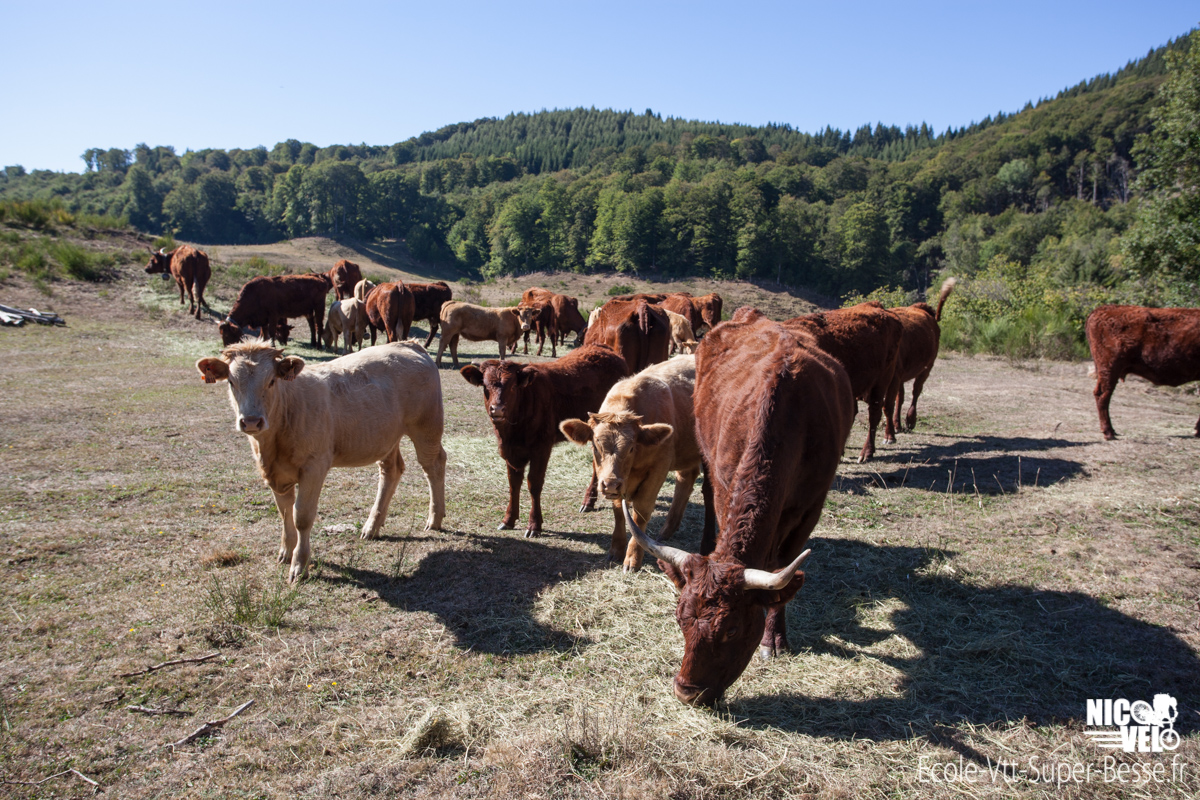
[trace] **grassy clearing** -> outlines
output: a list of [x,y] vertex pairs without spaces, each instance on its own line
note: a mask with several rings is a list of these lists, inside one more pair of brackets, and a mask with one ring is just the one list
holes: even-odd
[[[577,513],[589,466],[585,450],[561,446],[552,457],[545,495],[545,537],[495,530],[505,503],[505,476],[477,389],[444,368],[448,464],[447,531],[423,532],[425,484],[412,454],[381,540],[356,538],[375,494],[375,470],[334,470],[323,491],[311,578],[292,593],[279,582],[277,513],[233,424],[224,388],[201,384],[191,364],[218,349],[214,325],[189,319],[173,297],[128,268],[104,298],[90,285],[63,281],[54,298],[69,327],[7,330],[1,339],[0,480],[0,780],[34,781],[74,767],[115,796],[777,797],[1194,797],[1200,790],[1197,600],[1200,596],[1200,480],[1196,469],[1195,396],[1131,382],[1117,389],[1112,412],[1124,438],[1105,444],[1098,435],[1089,379],[1080,365],[946,356],[922,396],[918,428],[865,466],[844,462],[816,534],[807,583],[789,609],[792,656],[753,663],[715,711],[685,708],[669,692],[682,652],[673,592],[654,565],[628,576],[603,564],[613,515]],[[1150,699],[1158,691],[1178,697],[1185,780],[1147,787],[1094,780],[1062,787],[1029,772],[1031,764],[1104,762],[1083,731],[1086,698]],[[921,782],[920,765],[960,764],[1015,759],[1026,773],[965,784]],[[159,748],[252,698],[257,703],[219,733],[172,753]],[[91,787],[68,775],[39,787],[4,785],[8,795],[80,794]],[[703,516],[697,491],[674,544],[696,550]],[[117,674],[214,650],[222,658],[123,679]],[[605,296],[607,284],[568,275],[560,279],[584,298]],[[479,285],[494,305],[520,293],[519,285]],[[133,704],[191,712],[191,719],[131,714]],[[1171,757],[1118,753],[1117,762],[1169,765]],[[34,286],[16,277],[5,286],[19,300],[38,296]],[[490,346],[464,344],[465,358],[490,358]],[[860,418],[846,452],[854,455],[866,432]],[[305,358],[330,357],[301,346]]]

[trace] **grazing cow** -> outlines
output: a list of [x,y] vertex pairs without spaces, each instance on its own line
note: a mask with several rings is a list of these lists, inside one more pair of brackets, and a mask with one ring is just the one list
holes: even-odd
[[347,354],[356,342],[360,351],[365,338],[368,321],[364,302],[351,297],[343,300],[334,300],[329,309],[323,338],[325,347],[330,350],[339,336],[343,338],[342,355]]
[[512,529],[518,519],[520,486],[527,465],[531,508],[525,535],[529,537],[542,531],[541,494],[551,450],[554,445],[566,440],[558,426],[565,419],[580,418],[599,409],[612,385],[629,374],[624,360],[607,346],[586,344],[556,361],[530,364],[489,360],[478,366],[470,364],[460,370],[469,383],[483,388],[485,409],[494,426],[500,454],[507,466],[509,501],[500,529]]
[[413,322],[425,321],[429,328],[429,333],[424,346],[428,348],[434,336],[437,332],[440,319],[440,310],[445,303],[452,300],[452,292],[447,283],[441,281],[430,283],[407,283],[406,285],[413,294],[414,300]]
[[765,657],[786,650],[785,607],[804,582],[804,573],[797,570],[810,552],[803,549],[818,520],[852,424],[855,402],[847,371],[806,332],[773,323],[754,309],[743,308],[703,339],[697,351],[695,401],[697,438],[712,485],[719,535],[711,555],[695,555],[649,539],[626,509],[626,522],[635,538],[651,553],[680,592],[676,616],[684,637],[685,656],[673,683],[676,696],[687,704],[713,704],[744,670],[758,645]]
[[670,324],[664,310],[643,300],[624,301],[620,300],[611,300],[603,306],[585,335],[584,344],[606,344],[625,358],[631,373],[636,373],[650,365],[667,359],[671,339]]
[[201,306],[208,307],[203,298],[203,291],[212,274],[208,257],[205,252],[187,245],[181,245],[169,252],[162,248],[156,253],[151,250],[151,258],[145,269],[146,274],[163,274],[163,280],[174,278],[180,293],[180,305],[184,303],[185,286],[190,303],[188,312],[198,320],[201,319]]
[[219,326],[223,344],[229,346],[241,341],[243,335],[260,330],[263,337],[286,342],[288,337],[282,332],[291,329],[284,322],[289,318],[304,316],[309,322],[312,346],[318,347],[318,334],[324,327],[325,297],[333,285],[326,274],[307,274],[303,275],[261,276],[253,278],[242,287],[229,314]]
[[910,306],[889,309],[901,320],[903,330],[891,395],[895,398],[885,411],[891,419],[889,427],[898,432],[901,423],[900,414],[904,399],[904,382],[914,379],[911,403],[905,419],[905,427],[910,431],[916,426],[916,405],[924,384],[934,365],[940,348],[940,320],[945,302],[958,281],[952,277],[944,281],[939,294],[936,310],[922,301]]
[[541,357],[545,342],[549,338],[552,349],[552,357],[557,357],[556,350],[556,342],[557,338],[554,307],[550,302],[544,302],[527,305],[522,301],[517,310],[524,341],[524,353],[528,355],[529,345],[529,335],[531,331],[535,332],[538,346],[537,355]]
[[446,454],[442,447],[443,409],[440,376],[428,354],[415,343],[395,343],[362,351],[307,368],[303,360],[258,342],[227,347],[218,358],[201,358],[196,365],[207,384],[228,379],[230,400],[236,413],[238,430],[247,435],[261,476],[272,491],[283,523],[278,562],[290,562],[289,581],[303,577],[310,559],[310,532],[316,517],[320,492],[330,467],[359,467],[378,462],[379,476],[377,497],[362,529],[362,539],[377,538],[385,522],[388,508],[405,467],[400,450],[401,436],[409,436],[427,480],[430,498],[426,529],[440,529],[445,511],[444,487]]
[[372,346],[376,343],[377,331],[384,331],[389,343],[408,339],[415,312],[415,300],[413,294],[402,280],[380,284],[370,291],[365,301]]
[[[1085,329],[1095,365],[1096,381],[1095,396],[1102,434],[1107,441],[1117,437],[1109,413],[1110,401],[1117,382],[1130,374],[1137,375],[1156,385],[1176,386],[1200,379],[1200,308],[1157,308],[1105,305],[1094,310],[1087,319]],[[1200,420],[1195,427],[1195,435],[1200,437]]]
[[359,282],[363,280],[359,266],[353,262],[344,259],[337,262],[327,274],[333,286],[337,300],[342,300],[351,297],[354,289]]
[[584,333],[588,325],[578,308],[578,300],[573,297],[552,292],[543,288],[535,287],[525,291],[522,296],[521,305],[535,305],[548,302],[554,307],[554,328],[557,333],[559,345],[565,344],[566,333],[572,332],[576,334],[574,345],[577,346],[582,343]]
[[369,280],[365,279],[360,281],[355,285],[353,293],[354,298],[359,300],[365,303],[367,295],[376,287],[376,284]]
[[444,304],[440,313],[442,329],[436,363],[440,366],[444,349],[449,346],[454,365],[458,368],[457,348],[460,337],[473,341],[495,340],[499,347],[499,360],[503,361],[509,345],[514,347],[520,336],[521,325],[516,307],[493,309],[458,301],[451,301]]
[[[632,540],[628,541],[620,500],[629,500],[638,524],[644,526],[652,515],[657,497],[669,471],[675,471],[676,481],[672,504],[658,539],[669,540],[681,522],[695,482],[702,468],[700,451],[695,438],[693,395],[695,379],[695,359],[690,355],[657,364],[612,386],[598,412],[589,415],[589,421],[569,418],[558,426],[567,439],[581,446],[592,445],[593,467],[601,493],[613,502],[614,524],[608,559],[611,563],[623,560],[624,572],[635,571],[641,567],[643,550]],[[705,519],[703,551],[710,551],[715,535],[711,487],[707,479],[704,483]]]
[[[868,403],[868,437],[858,457],[858,462],[863,463],[874,456],[876,431],[892,391],[903,326],[894,314],[874,300],[847,308],[802,316],[783,323],[788,329],[803,329],[812,335],[820,347],[840,362],[849,376],[855,397]],[[890,414],[885,426],[885,442],[895,442]]]
[[671,341],[670,354],[674,355],[677,351],[687,354],[693,354],[696,343],[692,327],[686,317],[664,308],[669,320],[671,332]]

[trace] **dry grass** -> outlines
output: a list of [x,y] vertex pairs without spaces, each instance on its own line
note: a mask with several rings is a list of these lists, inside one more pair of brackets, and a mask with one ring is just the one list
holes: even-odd
[[[589,466],[581,448],[556,449],[545,490],[545,537],[494,530],[504,509],[505,479],[478,392],[447,367],[442,373],[447,409],[448,531],[420,533],[426,499],[419,469],[403,479],[381,541],[361,542],[356,532],[371,505],[376,477],[371,469],[334,471],[323,492],[311,578],[285,601],[276,592],[278,518],[220,388],[202,385],[191,363],[216,351],[215,324],[192,320],[133,268],[101,297],[92,286],[56,283],[53,301],[70,326],[0,333],[0,469],[0,780],[32,782],[72,768],[99,782],[106,796],[385,796],[706,798],[881,797],[1189,797],[1198,794],[1200,491],[1195,395],[1132,382],[1117,389],[1113,412],[1122,440],[1102,442],[1084,366],[945,357],[923,395],[919,427],[865,466],[844,463],[818,530],[807,584],[789,610],[793,655],[751,665],[716,711],[685,708],[669,692],[682,648],[670,586],[654,566],[630,576],[603,567],[612,515],[576,513]],[[1103,762],[1082,731],[1085,698],[1149,699],[1159,691],[1178,697],[1186,781],[1136,787],[1100,781],[1062,787],[1028,779],[953,785],[918,781],[921,763]],[[310,241],[263,248],[262,257],[301,272],[344,256],[334,244]],[[219,732],[173,753],[160,747],[253,698],[257,703]],[[600,300],[614,278],[537,276],[527,282]],[[41,786],[5,784],[3,795],[91,794],[92,788],[69,773]],[[223,658],[128,678],[114,676],[152,663],[210,652],[219,641]],[[46,306],[36,289],[14,279],[0,284],[4,303]],[[702,513],[695,495],[675,544],[696,549]],[[129,714],[131,704],[193,712],[192,719]],[[482,299],[515,297],[522,282],[478,286]],[[800,299],[771,297],[777,317],[801,312]],[[220,260],[244,260],[254,253],[220,247]],[[1171,762],[1169,756],[1120,756],[1121,761]],[[865,432],[860,420],[849,441],[853,453]],[[466,357],[491,357],[485,342]],[[305,358],[330,357],[301,346]]]

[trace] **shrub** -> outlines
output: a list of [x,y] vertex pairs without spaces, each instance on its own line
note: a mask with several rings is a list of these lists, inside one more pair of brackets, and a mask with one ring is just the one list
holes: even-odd
[[899,287],[891,287],[885,286],[876,289],[865,295],[858,293],[849,294],[843,297],[842,307],[847,307],[870,301],[878,301],[886,308],[891,308],[909,305],[917,301],[917,292],[903,289]]
[[609,288],[607,292],[607,296],[614,296],[626,294],[632,294],[634,291],[634,287],[630,285],[620,284],[616,284]]
[[243,572],[232,580],[224,580],[218,575],[212,574],[204,602],[218,629],[261,627],[276,628],[281,626],[287,613],[295,603],[298,597],[296,590],[288,585],[282,575],[278,575],[269,587],[262,588],[247,573]]

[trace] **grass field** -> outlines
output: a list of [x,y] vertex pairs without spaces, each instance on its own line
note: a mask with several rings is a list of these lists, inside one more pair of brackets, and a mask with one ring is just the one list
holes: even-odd
[[[362,543],[356,535],[374,496],[375,469],[334,470],[322,495],[310,578],[292,590],[275,563],[279,518],[234,422],[224,386],[204,386],[192,364],[219,349],[214,317],[195,322],[161,283],[126,265],[104,283],[53,282],[50,296],[17,273],[0,282],[0,303],[57,310],[69,326],[0,331],[0,796],[208,797],[375,796],[706,798],[1194,797],[1200,794],[1200,441],[1190,436],[1200,409],[1194,390],[1158,389],[1132,379],[1114,395],[1115,443],[1101,440],[1086,365],[942,356],[922,396],[918,427],[865,466],[851,463],[866,433],[860,414],[814,542],[806,584],[788,610],[792,655],[751,665],[715,710],[685,708],[669,687],[683,652],[671,587],[654,564],[631,576],[604,565],[612,514],[578,514],[590,460],[582,449],[561,445],[552,457],[544,499],[546,536],[498,530],[507,484],[479,391],[443,368],[448,454],[446,531],[420,532],[428,497],[412,452],[382,540]],[[1173,753],[1144,754],[1099,750],[1086,734],[1086,699],[1150,700],[1159,692],[1177,697],[1183,742]],[[262,248],[215,247],[216,270],[256,255],[294,271],[328,268],[338,256],[357,259],[367,274],[413,276],[415,267],[394,250],[306,240]],[[456,294],[502,306],[532,284],[576,294],[588,310],[615,283],[658,286],[626,276],[555,276],[455,287]],[[727,312],[749,301],[777,318],[805,312],[811,299],[751,286],[696,281],[691,290],[725,294]],[[697,549],[702,515],[698,487],[675,545]],[[254,705],[213,733],[176,748],[164,747],[253,699]],[[227,310],[237,286],[217,276],[209,294],[216,314]],[[219,657],[127,677],[120,674],[216,652]],[[330,357],[300,344],[288,350],[315,361]],[[476,361],[494,352],[484,343],[463,348]],[[664,486],[658,510],[664,514],[673,488]]]

